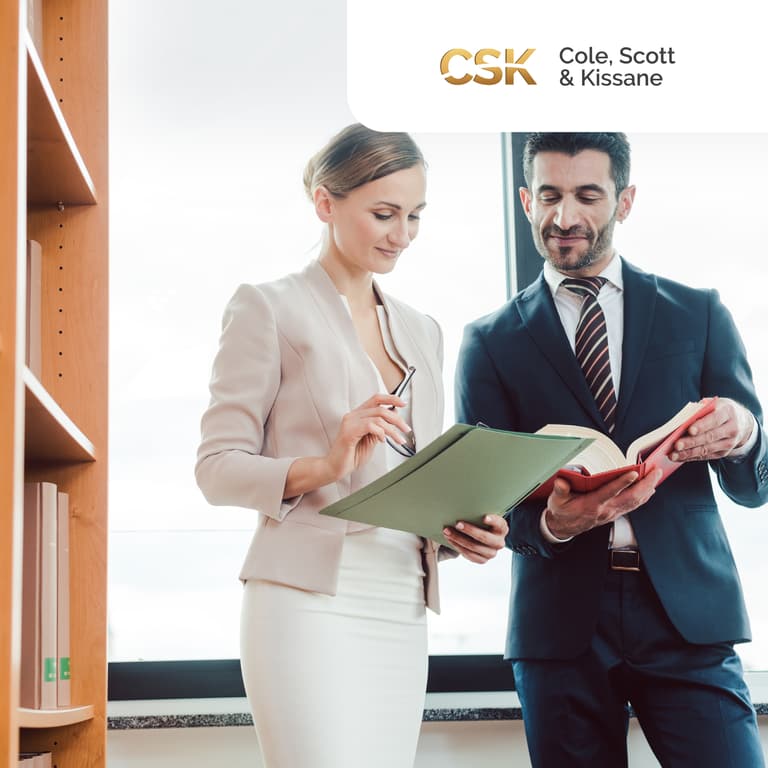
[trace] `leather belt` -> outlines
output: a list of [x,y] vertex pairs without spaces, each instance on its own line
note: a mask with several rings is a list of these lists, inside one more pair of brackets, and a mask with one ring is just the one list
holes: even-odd
[[617,571],[625,571],[638,572],[641,570],[640,563],[640,555],[639,550],[631,548],[618,548],[609,550],[609,569]]

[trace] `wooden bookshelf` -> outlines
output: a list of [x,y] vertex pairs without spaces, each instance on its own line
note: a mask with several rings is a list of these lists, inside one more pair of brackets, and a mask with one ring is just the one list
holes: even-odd
[[[19,751],[52,751],[56,768],[104,768],[106,759],[107,391],[108,209],[107,82],[107,4],[101,0],[44,0],[42,52],[37,51],[26,30],[26,2],[13,0],[0,4],[0,76],[4,84],[0,96],[0,187],[4,204],[0,209],[0,425],[0,636],[0,768],[15,768]],[[23,481],[49,480],[70,496],[70,598],[72,706],[56,710],[32,710],[19,707]],[[27,238],[39,241],[42,248],[42,371],[37,378],[25,364],[25,260]]]

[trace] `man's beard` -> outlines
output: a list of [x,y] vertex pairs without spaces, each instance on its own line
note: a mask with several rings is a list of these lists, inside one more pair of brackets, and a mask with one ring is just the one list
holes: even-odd
[[[616,219],[614,215],[596,235],[590,228],[574,227],[567,230],[561,229],[555,225],[548,227],[535,237],[535,244],[539,253],[559,271],[574,272],[584,269],[601,260],[612,250],[612,237]],[[587,242],[592,244],[581,255],[576,262],[570,262],[568,257],[574,250],[575,246],[566,246],[558,248],[554,252],[547,247],[546,243],[551,235],[564,237],[577,235],[585,238]]]

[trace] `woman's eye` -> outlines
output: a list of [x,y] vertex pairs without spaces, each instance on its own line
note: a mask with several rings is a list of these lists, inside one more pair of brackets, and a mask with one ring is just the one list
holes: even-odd
[[374,217],[378,220],[382,221],[386,221],[392,218],[392,214],[388,214],[378,213],[374,212]]

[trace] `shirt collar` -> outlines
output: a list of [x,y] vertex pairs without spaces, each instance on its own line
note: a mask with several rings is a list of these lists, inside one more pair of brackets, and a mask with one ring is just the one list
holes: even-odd
[[[623,290],[622,260],[617,252],[599,275],[603,277],[613,286],[619,291]],[[543,268],[544,278],[554,296],[562,281],[566,279],[568,276],[556,270],[549,261],[545,261]]]

